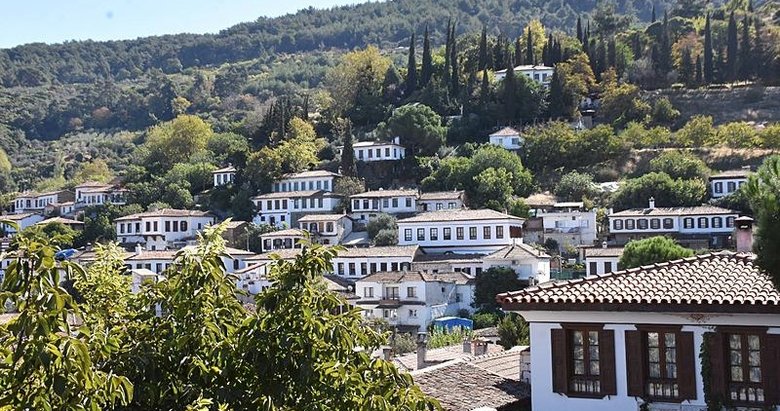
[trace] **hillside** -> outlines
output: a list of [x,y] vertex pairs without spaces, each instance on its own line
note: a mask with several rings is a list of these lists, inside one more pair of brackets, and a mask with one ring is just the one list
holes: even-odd
[[681,111],[680,119],[686,119],[698,114],[705,113],[712,116],[715,124],[721,124],[733,121],[776,122],[780,121],[780,87],[770,87],[753,86],[728,89],[669,90],[658,91],[646,93],[651,98],[668,97],[672,104]]

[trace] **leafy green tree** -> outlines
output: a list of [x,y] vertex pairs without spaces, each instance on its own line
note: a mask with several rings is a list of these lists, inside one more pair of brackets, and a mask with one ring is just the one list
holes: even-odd
[[476,276],[473,307],[486,311],[494,311],[499,309],[500,307],[496,300],[496,295],[505,292],[518,290],[524,287],[522,283],[518,278],[517,272],[507,267],[491,267],[480,274]]
[[530,330],[528,325],[522,317],[516,313],[510,313],[501,319],[500,319],[498,323],[499,344],[506,349],[510,349],[515,346],[520,345],[528,345],[530,341]]
[[559,183],[555,188],[555,196],[564,201],[582,201],[583,198],[593,198],[597,195],[598,189],[593,180],[591,174],[580,173],[575,170],[562,176]]
[[245,165],[251,149],[248,141],[244,136],[234,133],[214,133],[208,141],[206,147],[212,163],[219,166],[224,166],[228,164],[241,168]]
[[369,46],[364,49],[358,50],[345,54],[337,66],[328,71],[324,81],[325,86],[333,100],[333,108],[337,114],[347,113],[353,109],[359,99],[358,91],[381,95],[382,85],[386,75],[391,65],[390,59],[382,55],[377,47]]
[[675,133],[674,139],[679,146],[684,147],[700,147],[715,141],[716,137],[716,130],[713,126],[713,119],[709,116],[697,116],[692,117],[682,128]]
[[369,238],[373,240],[382,230],[397,230],[396,218],[393,216],[385,213],[381,213],[376,216],[372,218],[370,218],[366,226]]
[[654,172],[665,173],[675,179],[699,179],[702,181],[707,181],[710,174],[710,170],[704,162],[694,155],[687,151],[666,151],[651,160],[649,164],[649,171]]
[[396,228],[395,230],[389,229],[381,229],[372,240],[372,244],[376,246],[390,246],[398,244],[398,232]]
[[378,133],[388,138],[399,136],[402,144],[406,147],[408,156],[417,155],[434,155],[444,143],[447,129],[441,123],[441,117],[429,107],[421,104],[412,104],[397,108],[386,122],[379,124],[377,128]]
[[188,115],[182,115],[171,121],[163,123],[148,130],[145,144],[149,154],[148,164],[155,166],[159,170],[169,170],[174,164],[188,161],[193,154],[206,148],[207,143],[213,134],[211,126],[196,116]]
[[477,174],[473,179],[476,186],[476,193],[479,197],[478,198],[486,199],[483,203],[484,206],[502,212],[506,209],[507,204],[514,191],[511,184],[512,176],[510,172],[503,168],[498,169],[490,167]]
[[780,187],[778,183],[780,179],[780,156],[773,156],[766,159],[762,165],[749,180],[746,193],[755,214],[757,229],[754,249],[758,257],[757,261],[760,267],[770,274],[776,287],[780,288]]
[[74,183],[81,183],[89,181],[93,181],[105,183],[110,181],[114,178],[114,174],[104,159],[97,159],[87,163],[81,163],[78,170],[74,175],[71,180]]
[[705,182],[698,179],[688,180],[674,179],[665,173],[658,173],[652,172],[637,178],[627,180],[614,195],[612,201],[613,207],[617,210],[622,210],[630,208],[640,208],[647,207],[650,198],[654,198],[657,207],[673,207],[701,205],[706,199],[707,190]]
[[629,242],[625,247],[619,262],[620,269],[627,269],[694,256],[694,252],[677,244],[673,239],[663,236],[653,237]]
[[622,128],[631,121],[645,122],[651,111],[650,105],[642,100],[640,96],[640,91],[637,86],[630,84],[622,84],[618,85],[613,83],[608,85],[603,93],[601,105],[599,113],[602,115],[605,121],[610,123],[617,128]]
[[656,125],[661,125],[670,126],[680,117],[680,111],[675,108],[667,97],[663,97],[658,99],[653,103],[651,115],[652,123]]
[[10,246],[15,249],[21,246],[27,241],[33,241],[40,238],[56,238],[59,245],[65,247],[72,246],[77,234],[75,230],[65,224],[58,222],[50,222],[45,224],[36,224],[28,227],[22,230],[12,238]]

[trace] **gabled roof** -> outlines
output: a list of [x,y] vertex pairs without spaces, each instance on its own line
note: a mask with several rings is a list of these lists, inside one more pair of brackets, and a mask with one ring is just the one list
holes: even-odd
[[415,216],[404,219],[398,220],[398,224],[407,223],[430,222],[438,222],[445,221],[449,222],[462,221],[494,220],[501,219],[508,219],[515,220],[521,223],[525,220],[521,218],[488,209],[468,210],[460,209],[455,210],[441,210],[422,213]]
[[161,209],[156,211],[149,211],[141,213],[133,214],[127,216],[116,218],[115,221],[132,220],[148,217],[213,217],[213,215],[207,211],[172,209]]
[[496,297],[505,310],[521,311],[528,310],[550,310],[557,311],[580,310],[606,310],[672,312],[732,312],[739,313],[762,312],[780,314],[780,292],[774,286],[769,276],[757,266],[753,254],[737,254],[730,252],[719,252],[600,275],[565,281],[547,283],[517,291],[500,294]]
[[256,196],[251,199],[253,200],[283,199],[311,197],[319,195],[328,195],[337,196],[335,194],[321,190],[314,190],[310,191],[295,191],[277,192],[267,193]]
[[460,190],[454,191],[445,191],[422,193],[420,194],[419,201],[447,200],[455,200],[459,199],[464,195],[464,191]]
[[584,252],[585,258],[594,257],[621,257],[623,253],[624,249],[623,247],[585,247]]
[[0,216],[0,220],[18,221],[31,217],[35,216],[39,216],[39,214],[31,213],[21,213],[17,214],[9,214]]
[[262,234],[259,236],[262,238],[290,237],[304,237],[305,235],[304,230],[292,228],[289,229],[284,229]]
[[212,174],[227,173],[234,173],[236,172],[236,168],[232,166],[227,166],[229,167],[226,167],[214,170],[211,172]]
[[103,183],[95,181],[88,181],[86,182],[85,182],[75,186],[74,188],[78,189],[85,188],[104,187],[111,186],[111,184]]
[[489,135],[490,136],[516,136],[521,134],[519,131],[511,127],[505,127]]
[[438,282],[460,284],[467,284],[473,282],[474,278],[461,272],[431,273],[426,273],[418,271],[392,271],[388,272],[377,272],[364,277],[357,281],[362,282],[393,283],[414,282]]
[[352,195],[350,198],[374,198],[397,197],[408,197],[406,196],[416,197],[419,195],[417,190],[406,189],[388,190],[380,189],[378,190],[374,190]]
[[353,144],[353,147],[358,148],[377,146],[395,146],[402,147],[401,145],[394,142],[372,141],[361,141]]
[[348,247],[338,252],[337,258],[358,258],[381,257],[397,257],[413,259],[417,253],[419,246],[417,245],[400,245],[398,246],[385,246],[363,247]]
[[337,221],[343,218],[348,218],[347,214],[308,214],[301,217],[296,221],[301,222],[310,222],[331,221]]
[[324,170],[313,170],[311,171],[307,171],[296,173],[287,174],[282,177],[282,179],[307,178],[322,177],[341,177],[340,174]]
[[520,242],[515,243],[504,247],[491,254],[484,257],[485,260],[490,259],[500,259],[509,260],[529,258],[536,258],[547,259],[551,258],[551,256],[527,244]]
[[629,209],[613,213],[608,217],[657,216],[686,216],[715,215],[738,214],[737,211],[709,205],[701,205],[703,206],[683,207],[666,207],[644,208],[639,208]]
[[59,217],[53,217],[36,223],[36,225],[45,225],[51,223],[60,223],[66,225],[78,225],[80,226],[85,224],[84,222],[76,220]]
[[724,171],[714,174],[709,177],[710,180],[719,179],[728,179],[743,178],[747,178],[752,172],[748,169],[737,169],[731,170]]

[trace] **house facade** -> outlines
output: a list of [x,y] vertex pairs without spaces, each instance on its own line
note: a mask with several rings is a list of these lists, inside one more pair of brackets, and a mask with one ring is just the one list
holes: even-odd
[[462,309],[472,311],[471,305],[474,291],[474,278],[461,273],[447,273],[427,274],[409,271],[394,271],[390,272],[378,272],[355,281],[355,292],[359,298],[354,305],[362,309],[366,318],[381,318],[387,321],[390,326],[415,331],[425,331],[435,318],[447,316],[454,316]]
[[580,248],[580,258],[585,266],[586,271],[586,275],[600,275],[609,273],[615,271],[620,270],[619,262],[624,250],[623,247],[608,247],[606,243],[599,247],[584,247]]
[[67,190],[56,191],[41,193],[30,193],[32,192],[23,193],[17,196],[14,201],[14,213],[20,214],[29,213],[35,213],[42,214],[48,205],[68,202],[74,200],[74,193]]
[[513,239],[522,237],[522,229],[523,219],[488,209],[479,210],[454,210],[425,212],[413,217],[402,219],[397,222],[399,233],[399,245],[406,245],[417,244],[424,249],[426,253],[490,253],[513,243]]
[[713,175],[709,177],[709,182],[711,197],[713,199],[718,199],[732,194],[745,184],[747,183],[750,174],[751,174],[749,169],[739,169],[737,170],[733,170],[721,172]]
[[505,310],[519,312],[530,324],[532,408],[541,410],[628,411],[644,409],[655,410],[706,411],[708,402],[716,401],[729,409],[776,409],[780,401],[780,294],[767,274],[756,265],[754,255],[721,252],[593,277],[538,286],[496,296]]
[[[44,220],[43,216],[39,214],[29,213],[24,213],[22,214],[12,214],[0,216],[0,220],[6,220],[14,223],[17,225],[19,230],[22,230]],[[0,223],[0,229],[3,237],[10,237],[17,233],[17,229],[8,224]]]
[[[358,161],[368,162],[383,161],[393,161],[402,160],[406,155],[406,148],[400,145],[400,137],[395,137],[392,142],[368,141],[362,141],[354,143],[353,146],[355,157]],[[339,155],[343,149],[343,145],[337,148]]]
[[489,144],[497,146],[513,151],[520,150],[524,142],[524,139],[519,131],[511,127],[506,127],[498,131],[489,135]]
[[165,250],[169,248],[181,248],[188,241],[194,240],[198,232],[215,222],[215,217],[207,212],[190,210],[163,209],[121,217],[114,220],[118,242],[125,244],[136,243],[145,245],[146,250]]
[[482,258],[484,271],[494,267],[501,267],[510,268],[517,273],[518,279],[531,284],[545,282],[550,280],[550,264],[551,256],[527,244],[523,244],[522,239],[515,239],[514,243],[504,247]]
[[723,248],[729,246],[729,239],[734,228],[734,222],[738,215],[736,211],[713,206],[677,207],[655,207],[653,199],[647,209],[631,209],[618,212],[609,215],[609,221],[610,235],[618,246],[622,246],[632,240],[641,239],[661,235],[670,235],[682,245],[692,249],[711,248]]
[[367,223],[371,218],[375,217],[380,213],[384,213],[396,215],[401,214],[411,214],[416,213],[418,193],[416,190],[383,190],[381,189],[357,194],[350,196],[351,209],[353,218],[363,223]]
[[261,238],[262,252],[269,252],[275,250],[285,249],[300,248],[301,246],[298,242],[306,237],[306,233],[304,230],[296,229],[285,229],[263,234],[259,237]]
[[595,210],[587,210],[582,202],[557,202],[550,207],[532,210],[532,215],[537,218],[541,218],[543,233],[539,242],[543,243],[548,239],[553,239],[562,247],[574,247],[582,245],[593,245],[597,237],[597,214]]
[[398,271],[409,270],[414,259],[420,253],[417,245],[398,246],[356,247],[346,248],[339,252],[337,256],[332,259],[333,269],[332,274],[344,278],[355,280],[377,272]]
[[[545,87],[549,87],[555,68],[542,65],[521,65],[514,68],[515,75],[523,75]],[[496,81],[501,81],[506,77],[507,69],[496,71],[495,76]]]
[[457,190],[455,191],[433,192],[421,193],[418,198],[417,203],[419,212],[450,210],[455,210],[464,208],[465,192],[461,190]]
[[212,171],[213,184],[215,188],[217,187],[229,184],[235,182],[236,171],[235,167],[231,166],[226,167],[222,168]]
[[326,190],[316,191],[286,191],[263,194],[252,198],[257,213],[253,220],[254,223],[259,225],[266,224],[278,227],[295,227],[298,216],[317,213],[329,213],[338,207],[343,197]]
[[296,173],[288,174],[278,181],[273,184],[273,192],[306,191],[324,191],[329,192],[333,191],[335,180],[341,177],[340,174],[322,170],[315,170]]
[[343,214],[312,214],[301,217],[298,221],[300,230],[304,230],[310,233],[313,242],[325,245],[336,245],[341,243],[343,239],[352,232],[353,224],[351,219],[347,216]]
[[470,276],[477,276],[481,274],[483,269],[483,254],[420,254],[416,255],[411,267],[411,271],[418,271],[426,274],[429,273],[436,274],[442,272],[462,272]]

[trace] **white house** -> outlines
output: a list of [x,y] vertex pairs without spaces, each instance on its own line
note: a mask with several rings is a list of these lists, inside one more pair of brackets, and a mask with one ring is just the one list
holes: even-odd
[[532,210],[532,215],[542,219],[543,234],[541,240],[543,243],[547,238],[552,238],[562,247],[570,246],[575,247],[581,245],[593,245],[597,237],[597,214],[595,210],[587,210],[582,202],[557,202],[551,207]]
[[220,186],[229,184],[234,182],[236,174],[236,169],[232,166],[222,168],[212,171],[213,183],[214,187],[218,187]]
[[[132,251],[125,251],[122,255],[123,260],[128,270],[148,270],[157,275],[163,274],[173,264],[178,254],[181,250],[146,250],[138,243]],[[227,273],[233,273],[246,267],[246,260],[255,255],[252,252],[229,247],[225,249],[225,256],[221,257]],[[96,257],[95,252],[90,250],[81,253],[74,257],[74,260],[83,264],[89,264],[95,261]],[[186,246],[182,250],[194,250],[195,246]]]
[[298,216],[316,213],[330,213],[338,207],[343,197],[326,190],[319,190],[315,191],[283,191],[264,194],[251,198],[257,212],[253,222],[259,225],[266,224],[279,227],[294,227]]
[[474,278],[461,273],[444,273],[430,274],[407,271],[395,271],[374,273],[356,281],[355,290],[358,298],[356,306],[362,309],[366,318],[383,318],[391,326],[408,328],[417,331],[425,331],[435,318],[457,315],[460,309],[472,311],[471,304],[474,292]]
[[333,274],[348,279],[357,279],[377,272],[409,270],[413,261],[419,252],[419,247],[415,245],[397,246],[355,247],[349,247],[339,252],[337,256],[333,258]]
[[729,239],[734,227],[734,222],[738,215],[736,211],[713,206],[677,207],[655,207],[655,201],[651,198],[647,209],[630,209],[614,213],[609,216],[609,223],[610,233],[617,245],[623,245],[632,240],[661,235],[669,235],[685,246],[693,249],[710,248],[723,248],[729,245]]
[[396,190],[385,190],[381,189],[357,194],[350,196],[350,200],[352,215],[355,219],[365,223],[380,213],[395,214],[412,214],[417,212],[417,204],[418,192],[415,190],[402,189]]
[[523,243],[522,239],[516,240],[514,243],[504,247],[495,252],[483,257],[483,271],[495,267],[505,267],[510,268],[517,273],[518,279],[530,284],[546,282],[550,280],[550,262],[551,256],[529,245]]
[[[514,68],[515,75],[523,75],[545,87],[549,87],[555,68],[542,65],[521,65]],[[495,72],[495,81],[502,81],[506,76],[507,70],[503,69]]]
[[165,250],[169,248],[179,248],[176,243],[181,243],[183,247],[187,241],[194,240],[197,233],[215,221],[215,217],[208,212],[191,210],[163,209],[130,215],[115,219],[117,238],[120,243],[144,243],[147,250]]
[[296,173],[288,174],[278,181],[273,184],[273,192],[304,191],[324,191],[329,192],[333,191],[336,179],[341,178],[340,174],[322,170],[315,170]]
[[31,213],[42,213],[47,205],[61,203],[75,200],[73,192],[65,190],[56,191],[41,193],[36,193],[26,192],[18,195],[14,201],[14,212],[18,214]]
[[461,190],[457,190],[453,191],[433,192],[421,193],[417,199],[418,211],[422,212],[429,211],[452,210],[464,208],[465,192]]
[[306,237],[306,232],[303,230],[292,228],[294,229],[287,229],[270,232],[260,235],[261,241],[261,248],[263,252],[269,252],[274,250],[285,249],[300,248],[301,246],[298,242]]
[[[44,220],[43,216],[39,214],[29,213],[25,213],[21,214],[12,214],[0,216],[0,220],[6,220],[15,223],[18,227],[20,231],[39,222]],[[17,229],[5,223],[0,223],[0,230],[3,237],[9,237],[17,233]]]
[[[395,137],[392,142],[368,141],[355,142],[353,146],[355,157],[358,161],[368,162],[383,161],[395,161],[405,158],[406,148],[400,145],[400,137]],[[339,146],[337,149],[340,154],[343,149],[343,146]]]
[[411,271],[418,271],[423,273],[458,272],[462,272],[472,276],[478,276],[482,273],[483,267],[483,254],[455,254],[451,253],[443,254],[425,254],[421,253],[416,255],[411,266]]
[[38,225],[44,226],[48,224],[61,224],[66,226],[74,230],[79,231],[83,230],[85,223],[81,221],[77,220],[60,217],[53,217],[34,223]]
[[500,130],[489,135],[489,144],[497,146],[513,151],[520,150],[524,142],[524,139],[519,131],[511,127],[505,127]]
[[347,215],[341,214],[309,214],[298,219],[299,228],[310,233],[312,242],[314,242],[325,245],[336,245],[341,243],[343,239],[351,233],[353,228],[352,221]]
[[75,211],[75,201],[68,201],[63,203],[52,203],[47,205],[44,209],[43,214],[48,216],[50,215],[69,216],[73,216]]
[[609,273],[615,271],[620,270],[619,261],[624,251],[623,247],[608,247],[605,241],[602,246],[596,247],[584,247],[580,248],[581,254],[581,260],[584,264],[586,269],[586,275],[600,275]]
[[742,186],[746,184],[751,173],[749,169],[739,169],[737,170],[733,170],[721,172],[713,175],[709,177],[709,181],[711,197],[712,199],[716,199],[724,197],[734,193]]
[[86,182],[75,187],[75,208],[81,208],[89,206],[97,206],[109,204],[122,205],[126,204],[127,198],[128,190],[120,188],[114,185],[95,182]]
[[780,294],[767,274],[756,265],[754,255],[720,252],[597,276],[542,285],[496,296],[505,310],[520,313],[530,326],[532,409],[538,410],[618,411],[657,410],[708,411],[707,401],[718,402],[727,409],[776,409],[780,401]]
[[399,240],[399,245],[406,245],[417,244],[428,253],[490,253],[496,251],[505,246],[513,244],[514,238],[521,238],[523,219],[488,209],[478,210],[454,210],[425,212],[413,217],[398,220]]

